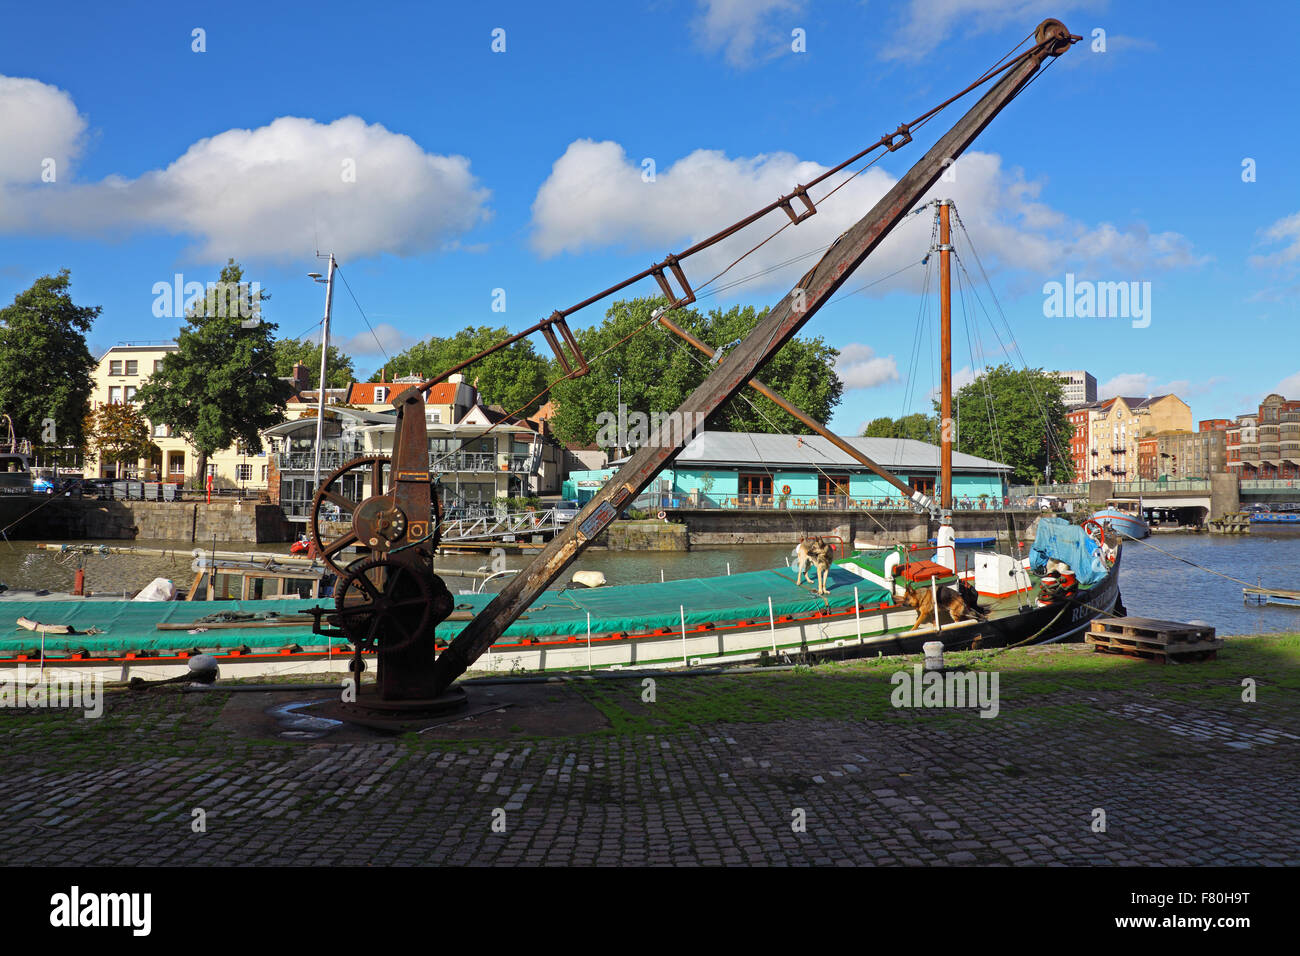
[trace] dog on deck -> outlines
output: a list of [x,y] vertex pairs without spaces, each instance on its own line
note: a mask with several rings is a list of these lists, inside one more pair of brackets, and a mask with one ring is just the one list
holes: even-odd
[[809,572],[810,567],[815,567],[817,572],[817,594],[822,595],[830,593],[825,586],[831,565],[831,548],[819,537],[813,537],[799,542],[793,553],[794,565],[797,572],[796,585],[800,584],[806,574],[808,583],[813,583],[812,576]]
[[933,590],[922,582],[914,588],[902,586],[902,602],[917,611],[917,627],[923,627],[934,620],[936,599],[941,611],[946,611],[953,622],[968,620],[984,621],[988,619],[988,609],[978,603],[978,593],[970,583],[959,580],[957,589],[942,584]]

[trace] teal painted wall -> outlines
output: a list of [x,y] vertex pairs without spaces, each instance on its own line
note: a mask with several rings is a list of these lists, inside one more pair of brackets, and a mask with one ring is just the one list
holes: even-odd
[[791,488],[790,494],[792,498],[816,497],[819,489],[818,473],[792,472],[779,472],[774,472],[773,489],[774,496],[780,497],[786,484]]
[[953,474],[953,496],[955,500],[966,497],[976,500],[982,494],[986,494],[992,497],[1001,498],[1004,494],[1001,481],[998,477],[985,475],[967,475]]
[[674,492],[686,496],[696,489],[703,491],[702,484],[703,479],[706,474],[713,476],[713,484],[708,494],[713,498],[731,497],[738,493],[738,474],[735,470],[713,469],[692,469],[688,468],[674,471]]
[[[851,495],[856,498],[878,499],[894,497],[901,498],[902,494],[884,479],[873,473],[853,474],[850,479],[850,487]],[[900,475],[900,480],[907,481],[906,475]]]
[[[719,502],[739,494],[739,471],[731,469],[687,469],[664,469],[659,478],[672,482],[673,494],[685,496],[698,489],[705,474],[712,474],[714,481],[709,495]],[[954,474],[954,499],[966,497],[976,501],[981,493],[998,498],[1006,494],[998,476]],[[773,495],[779,498],[783,486],[790,485],[792,498],[812,498],[818,494],[819,472],[777,471],[773,473]],[[877,499],[902,497],[901,493],[882,478],[870,472],[850,475],[850,491],[854,498]],[[596,490],[594,486],[578,487],[580,481],[605,481],[615,473],[614,468],[590,471],[573,471],[564,483],[562,495],[585,502]],[[907,481],[907,475],[899,475],[901,480]]]

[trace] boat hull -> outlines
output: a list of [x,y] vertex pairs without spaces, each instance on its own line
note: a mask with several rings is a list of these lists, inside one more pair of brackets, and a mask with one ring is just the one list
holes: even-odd
[[[495,645],[469,668],[470,676],[535,674],[553,672],[678,668],[766,662],[790,662],[921,653],[925,644],[939,640],[947,650],[985,649],[1080,640],[1093,618],[1114,613],[1119,605],[1120,552],[1105,579],[1076,598],[1043,607],[1036,606],[989,620],[917,627],[915,612],[906,607],[880,606],[840,609],[732,626],[706,624],[653,635],[600,635],[564,634]],[[39,659],[0,660],[0,670],[21,667],[31,679],[53,680],[71,676],[115,682],[140,677],[148,680],[182,677],[188,672],[188,654],[179,653],[149,657],[47,659],[42,669]],[[339,650],[294,647],[263,652],[214,653],[223,678],[276,677],[313,674],[344,679],[351,656]]]
[[1150,535],[1150,529],[1146,522],[1140,518],[1115,509],[1104,509],[1093,514],[1093,519],[1102,523],[1108,523],[1119,533],[1129,538],[1141,539]]

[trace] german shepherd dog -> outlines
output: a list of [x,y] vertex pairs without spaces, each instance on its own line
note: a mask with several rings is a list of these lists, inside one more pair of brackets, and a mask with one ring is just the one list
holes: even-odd
[[817,569],[817,594],[824,595],[829,593],[825,586],[831,565],[831,549],[819,536],[799,542],[793,553],[795,567],[797,572],[796,585],[800,584],[806,574],[808,583],[813,583],[812,575],[808,573],[810,566]]
[[[918,582],[913,589],[902,584],[902,602],[917,611],[916,628],[923,627],[934,620],[936,597],[940,611],[946,611],[952,622],[967,620],[984,621],[988,619],[988,609],[978,603],[978,593],[970,583],[959,580],[956,589],[942,584],[934,590],[923,582]],[[896,569],[897,575],[902,569]]]

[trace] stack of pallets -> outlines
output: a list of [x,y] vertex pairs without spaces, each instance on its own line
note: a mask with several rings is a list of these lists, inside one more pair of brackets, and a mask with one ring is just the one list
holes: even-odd
[[1215,659],[1219,648],[1224,647],[1224,640],[1216,638],[1215,628],[1161,620],[1130,617],[1095,618],[1086,639],[1087,643],[1093,645],[1095,651],[1157,661],[1164,663]]

